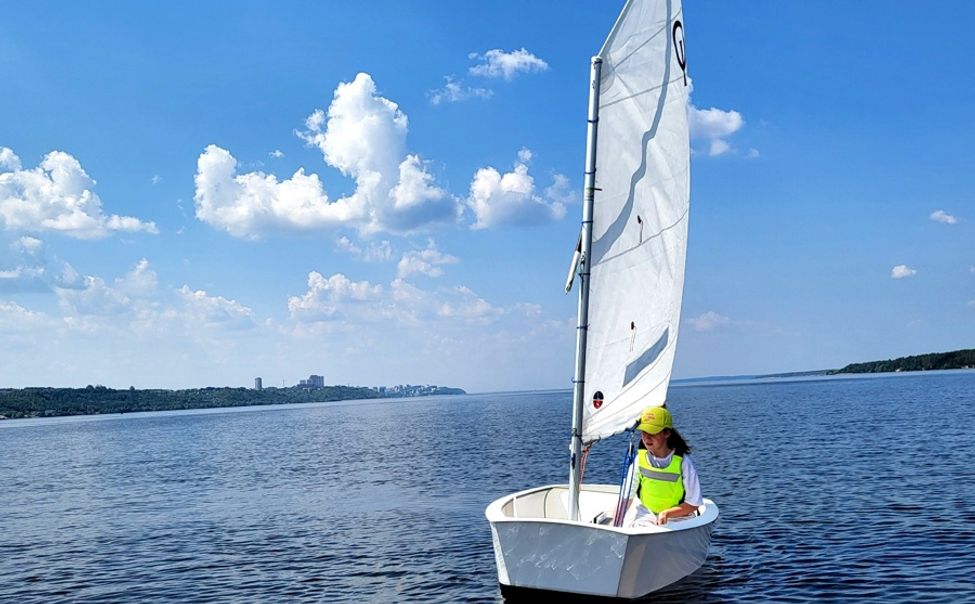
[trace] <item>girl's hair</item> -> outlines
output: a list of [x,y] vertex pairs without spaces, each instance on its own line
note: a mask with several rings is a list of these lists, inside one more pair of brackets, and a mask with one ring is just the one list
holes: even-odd
[[670,448],[675,450],[676,454],[683,456],[688,454],[691,452],[691,448],[688,444],[676,429],[671,428],[667,440],[667,446]]
[[[667,439],[667,444],[668,448],[673,449],[677,455],[683,456],[689,454],[691,451],[691,447],[677,431],[676,429],[670,428],[670,433]],[[638,449],[646,450],[646,447],[641,438],[638,443]]]

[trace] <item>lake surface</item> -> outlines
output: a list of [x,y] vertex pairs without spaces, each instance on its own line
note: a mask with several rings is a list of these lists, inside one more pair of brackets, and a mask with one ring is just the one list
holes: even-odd
[[[484,509],[491,500],[515,490],[567,480],[565,463],[571,396],[562,391],[45,419],[0,421],[0,602],[502,602]],[[722,513],[708,560],[700,571],[650,599],[659,602],[975,601],[975,371],[673,386],[669,404],[678,426],[693,448],[705,495],[718,503]],[[597,446],[590,457],[586,481],[616,483],[625,444],[619,436]]]

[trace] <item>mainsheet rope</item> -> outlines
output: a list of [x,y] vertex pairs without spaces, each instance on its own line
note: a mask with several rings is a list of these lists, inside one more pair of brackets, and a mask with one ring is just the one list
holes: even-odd
[[[632,428],[625,430],[630,433],[628,444],[621,466],[620,486],[613,527],[618,527],[622,526],[623,517],[626,511],[624,503],[628,497],[634,475],[628,471],[633,463],[638,451],[635,441],[636,430]],[[592,444],[590,444],[583,449],[581,457],[580,478],[580,486],[583,481],[586,467],[586,463]]]
[[581,487],[585,473],[586,463],[592,445],[590,444],[585,447],[582,453],[581,459],[580,476],[579,482]]

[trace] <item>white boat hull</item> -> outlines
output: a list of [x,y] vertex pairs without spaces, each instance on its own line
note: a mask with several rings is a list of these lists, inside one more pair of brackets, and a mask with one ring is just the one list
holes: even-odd
[[524,491],[503,497],[491,503],[485,512],[491,528],[499,581],[504,586],[624,598],[642,597],[677,581],[698,569],[706,559],[713,527],[718,517],[718,507],[710,500],[705,500],[696,517],[672,521],[665,525],[635,528],[618,528],[593,523],[592,519],[601,512],[613,513],[619,488],[611,485],[584,485],[580,493],[581,522],[574,522],[567,519],[568,485],[553,485]]

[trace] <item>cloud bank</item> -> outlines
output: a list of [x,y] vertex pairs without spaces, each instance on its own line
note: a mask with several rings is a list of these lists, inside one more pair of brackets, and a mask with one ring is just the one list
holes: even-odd
[[430,291],[422,289],[403,278],[396,278],[386,286],[365,281],[353,281],[340,272],[327,277],[313,270],[308,277],[308,289],[304,294],[289,298],[288,303],[291,318],[296,324],[300,332],[309,333],[342,330],[363,330],[368,325],[394,325],[398,328],[437,324],[484,324],[506,314],[520,311],[520,307],[507,309],[492,305],[465,286],[446,287]]

